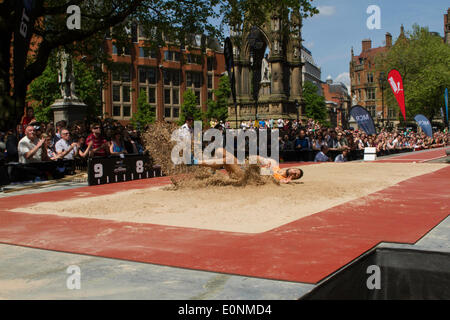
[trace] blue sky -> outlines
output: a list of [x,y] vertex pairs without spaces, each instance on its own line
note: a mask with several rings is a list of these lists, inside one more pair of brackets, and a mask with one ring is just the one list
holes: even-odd
[[[351,56],[351,47],[353,46],[355,55],[359,55],[361,51],[361,41],[366,38],[371,38],[373,47],[384,46],[385,35],[387,31],[392,34],[394,43],[400,32],[400,25],[404,25],[406,31],[411,30],[414,23],[429,27],[429,31],[436,31],[443,37],[444,31],[444,15],[450,6],[449,0],[430,0],[426,1],[420,0],[370,0],[314,0],[313,3],[322,13],[314,17],[304,20],[304,26],[302,30],[303,43],[311,52],[316,63],[321,67],[323,81],[330,75],[336,81],[349,83],[349,64]],[[368,30],[366,22],[370,15],[365,12],[370,5],[378,5],[381,10],[381,29]]]

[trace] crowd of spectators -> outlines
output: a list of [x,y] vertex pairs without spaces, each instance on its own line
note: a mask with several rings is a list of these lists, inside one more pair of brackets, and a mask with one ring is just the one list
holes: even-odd
[[142,154],[144,150],[141,139],[140,132],[130,125],[124,126],[118,121],[108,119],[89,124],[81,121],[75,121],[69,125],[63,119],[54,125],[53,122],[40,122],[35,120],[33,109],[28,107],[27,113],[22,119],[20,124],[4,133],[0,133],[0,160],[5,164],[20,164],[25,166],[19,167],[26,175],[22,180],[32,177],[43,180],[62,175],[55,171],[43,173],[40,169],[45,167],[45,163],[58,162],[61,168],[60,173],[67,174],[72,174],[74,170],[67,170],[68,166],[63,166],[61,162],[70,162],[72,168],[75,162],[81,166],[87,163],[87,158],[91,157],[124,154]]
[[[108,119],[94,123],[74,122],[69,125],[63,120],[55,124],[36,121],[32,107],[28,109],[20,124],[5,133],[0,133],[0,160],[4,163],[19,163],[24,165],[29,164],[68,161],[78,161],[78,163],[86,163],[88,157],[104,156],[124,154],[142,154],[144,150],[140,132],[130,125],[123,126],[119,121]],[[389,132],[384,130],[375,135],[368,135],[364,132],[359,130],[326,127],[311,119],[306,122],[282,119],[265,120],[241,122],[240,127],[245,130],[279,129],[279,143],[280,157],[286,161],[293,160],[322,162],[327,161],[343,162],[355,159],[355,154],[367,147],[375,147],[378,155],[385,155],[393,153],[441,147],[449,144],[449,131],[435,131],[432,137],[428,137],[422,132],[418,133],[412,130],[394,131]],[[230,122],[211,121],[210,126],[226,130],[230,128]],[[31,170],[31,175],[38,176],[38,179],[46,179],[50,176],[58,176],[58,171],[42,176],[36,171]]]
[[[241,122],[240,127],[245,130],[274,129],[279,129],[279,147],[280,153],[289,154],[295,153],[298,156],[293,158],[295,160],[324,162],[325,161],[332,161],[341,162],[351,160],[355,160],[355,154],[363,155],[362,151],[367,147],[374,147],[379,156],[408,151],[415,151],[434,148],[443,147],[450,143],[450,139],[448,130],[442,131],[438,130],[433,133],[433,137],[429,137],[423,132],[415,132],[411,129],[387,131],[385,128],[375,135],[368,135],[364,131],[351,129],[344,129],[340,126],[333,128],[323,126],[318,122],[311,119],[305,122],[295,120],[279,119],[278,120],[270,119],[271,120],[247,121]],[[225,129],[230,127],[228,123],[223,123],[222,125]],[[212,122],[211,126],[217,124],[217,122]]]

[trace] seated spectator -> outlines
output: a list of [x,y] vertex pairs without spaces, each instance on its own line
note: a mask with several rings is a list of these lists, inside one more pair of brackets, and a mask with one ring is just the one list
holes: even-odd
[[309,138],[307,137],[304,129],[301,129],[299,134],[295,140],[294,144],[294,148],[297,150],[302,150],[307,151],[311,150],[311,144]]
[[42,146],[44,142],[44,139],[38,139],[35,134],[36,130],[35,130],[34,126],[28,125],[25,130],[25,136],[19,141],[18,148],[19,162],[25,164],[27,163],[40,162],[42,158]]
[[42,146],[42,161],[53,161],[57,160],[61,158],[61,156],[56,153],[53,149],[51,145],[52,144],[52,140],[50,136],[44,133],[41,137],[43,140],[44,138],[44,142]]
[[88,144],[86,144],[86,138],[82,136],[78,138],[77,144],[78,156],[82,158],[84,158],[88,156],[93,144],[93,141],[92,141]]
[[75,143],[70,143],[70,134],[68,130],[66,129],[62,129],[61,132],[61,138],[55,145],[55,150],[58,156],[63,159],[69,160],[73,160],[75,155],[77,154],[77,144]]
[[314,161],[315,162],[326,162],[330,161],[329,157],[326,154],[328,153],[329,149],[326,145],[323,145],[320,152],[316,154]]
[[132,139],[131,138],[129,132],[126,130],[125,129],[122,133],[124,146],[128,154],[137,154],[138,152],[138,150],[135,141]]
[[290,140],[288,135],[284,135],[282,139],[280,141],[280,150],[285,151],[292,151],[293,149],[293,144]]
[[128,153],[124,146],[124,142],[121,133],[118,131],[116,131],[113,136],[111,141],[110,148],[110,154],[113,155],[126,154]]
[[87,137],[86,142],[88,145],[92,140],[92,148],[90,152],[89,153],[90,156],[105,156],[108,154],[109,150],[109,145],[105,138],[101,135],[101,129],[100,124],[96,123],[95,123],[91,125],[91,129],[92,133]]
[[337,155],[335,159],[335,162],[347,162],[348,160],[348,149],[344,149],[341,154]]
[[321,131],[320,130],[317,134],[316,138],[313,141],[312,145],[312,149],[316,151],[320,151],[322,146],[325,145],[327,145],[326,141],[323,138],[323,136]]

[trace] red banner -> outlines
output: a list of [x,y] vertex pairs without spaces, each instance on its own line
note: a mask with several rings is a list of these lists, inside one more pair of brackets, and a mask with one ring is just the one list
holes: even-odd
[[405,121],[406,121],[405,100],[403,84],[402,78],[400,74],[396,69],[393,69],[389,72],[388,77],[388,81],[393,91]]

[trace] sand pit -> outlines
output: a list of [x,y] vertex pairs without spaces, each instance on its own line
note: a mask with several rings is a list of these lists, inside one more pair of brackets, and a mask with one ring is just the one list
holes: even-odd
[[40,214],[53,214],[62,216],[94,218],[205,229],[247,233],[260,233],[349,201],[389,187],[409,178],[432,172],[446,166],[445,164],[437,164],[355,163],[331,163],[303,166],[304,176],[298,183],[290,185],[282,185],[268,184],[260,186],[248,186],[244,187],[222,186],[197,189],[167,190],[167,187],[155,187],[137,190],[131,190],[103,196],[73,199],[62,202],[47,202],[24,208],[18,208],[13,211]]

